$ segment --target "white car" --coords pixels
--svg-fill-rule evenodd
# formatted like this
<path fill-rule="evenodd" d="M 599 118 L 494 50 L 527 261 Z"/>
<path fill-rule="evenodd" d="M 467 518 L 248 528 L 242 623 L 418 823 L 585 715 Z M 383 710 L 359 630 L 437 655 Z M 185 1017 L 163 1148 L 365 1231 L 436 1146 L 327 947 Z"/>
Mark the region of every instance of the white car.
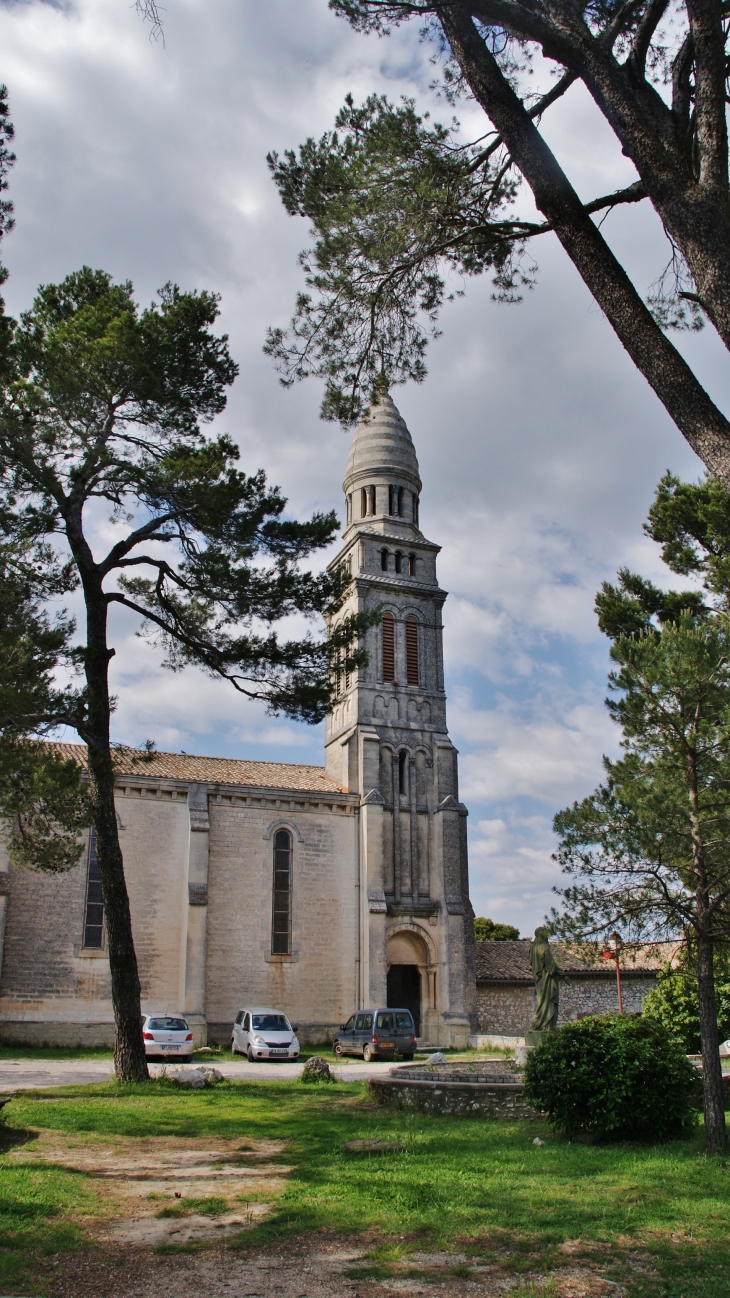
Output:
<path fill-rule="evenodd" d="M 193 1034 L 190 1030 L 186 1021 L 182 1016 L 168 1013 L 156 1013 L 143 1016 L 143 1038 L 146 1056 L 173 1056 L 188 1062 L 192 1061 L 193 1047 Z"/>
<path fill-rule="evenodd" d="M 280 1010 L 263 1007 L 250 1007 L 238 1010 L 232 1029 L 231 1049 L 233 1054 L 245 1054 L 250 1062 L 260 1059 L 298 1059 L 300 1049 L 296 1034 L 296 1028 Z"/>

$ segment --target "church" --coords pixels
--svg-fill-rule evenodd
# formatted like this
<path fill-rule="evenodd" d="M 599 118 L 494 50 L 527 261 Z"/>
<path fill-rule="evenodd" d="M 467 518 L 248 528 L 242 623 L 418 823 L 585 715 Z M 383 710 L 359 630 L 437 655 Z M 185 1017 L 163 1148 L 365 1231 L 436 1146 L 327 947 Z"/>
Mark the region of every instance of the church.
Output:
<path fill-rule="evenodd" d="M 459 801 L 457 753 L 447 731 L 442 644 L 442 611 L 446 596 L 436 577 L 438 546 L 424 537 L 419 526 L 420 473 L 412 436 L 388 395 L 373 407 L 354 433 L 344 478 L 346 530 L 333 565 L 344 564 L 353 576 L 346 603 L 338 615 L 380 608 L 381 616 L 367 633 L 368 666 L 338 678 L 336 701 L 326 722 L 324 767 L 121 749 L 117 757 L 116 806 L 145 1011 L 183 1011 L 198 1043 L 227 1042 L 238 1007 L 255 1004 L 281 1008 L 297 1026 L 303 1043 L 325 1042 L 356 1008 L 396 1005 L 411 1008 L 422 1042 L 463 1048 L 477 1025 L 472 906 L 469 900 L 465 806 Z M 0 855 L 0 1039 L 9 1042 L 97 1045 L 113 1043 L 113 1024 L 103 910 L 92 828 L 79 866 L 58 877 L 14 867 Z M 85 747 L 65 743 L 57 748 L 84 766 Z"/>

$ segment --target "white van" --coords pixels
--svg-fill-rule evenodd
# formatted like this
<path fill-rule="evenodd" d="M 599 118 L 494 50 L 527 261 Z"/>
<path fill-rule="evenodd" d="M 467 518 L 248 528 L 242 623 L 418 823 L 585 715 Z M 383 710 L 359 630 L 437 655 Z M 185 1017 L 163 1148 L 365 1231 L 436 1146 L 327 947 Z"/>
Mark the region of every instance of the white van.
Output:
<path fill-rule="evenodd" d="M 250 1062 L 261 1059 L 298 1059 L 300 1049 L 296 1034 L 296 1026 L 292 1026 L 286 1015 L 275 1009 L 263 1007 L 249 1007 L 238 1010 L 232 1029 L 231 1049 L 233 1054 L 245 1054 Z"/>

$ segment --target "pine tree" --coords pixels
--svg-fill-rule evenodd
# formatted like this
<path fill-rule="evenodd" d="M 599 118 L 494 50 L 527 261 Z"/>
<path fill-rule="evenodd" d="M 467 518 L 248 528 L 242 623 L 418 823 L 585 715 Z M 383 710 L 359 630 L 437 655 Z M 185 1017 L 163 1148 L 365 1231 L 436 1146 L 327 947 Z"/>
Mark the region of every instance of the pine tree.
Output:
<path fill-rule="evenodd" d="M 722 1153 L 727 1147 L 713 966 L 717 949 L 730 941 L 730 859 L 726 850 L 730 835 L 730 628 L 724 615 L 697 626 L 686 612 L 659 633 L 653 630 L 616 640 L 610 652 L 617 669 L 609 677 L 613 697 L 607 705 L 622 731 L 623 758 L 615 761 L 605 758 L 606 780 L 593 794 L 555 816 L 554 827 L 560 841 L 556 859 L 574 882 L 558 891 L 562 899 L 562 913 L 553 912 L 553 929 L 570 938 L 605 937 L 617 928 L 627 941 L 642 942 L 689 936 L 696 959 L 707 1148 Z"/>
<path fill-rule="evenodd" d="M 316 514 L 305 524 L 283 518 L 286 501 L 260 470 L 250 477 L 237 468 L 238 448 L 227 434 L 206 438 L 201 427 L 222 412 L 237 370 L 225 337 L 213 333 L 219 302 L 210 292 L 183 292 L 169 283 L 146 310 L 135 305 L 131 283 L 115 284 L 107 273 L 84 268 L 56 285 L 41 286 L 30 310 L 18 322 L 7 320 L 0 359 L 0 508 L 8 544 L 34 548 L 37 599 L 62 572 L 66 588 L 80 587 L 86 616 L 85 637 L 75 654 L 83 685 L 54 697 L 42 672 L 40 708 L 5 696 L 7 731 L 21 739 L 60 724 L 72 726 L 87 746 L 89 815 L 96 827 L 116 1028 L 115 1065 L 120 1080 L 142 1080 L 148 1077 L 140 1026 L 140 988 L 114 803 L 114 764 L 110 727 L 109 663 L 115 652 L 108 635 L 109 609 L 116 605 L 138 619 L 144 633 L 166 651 L 166 665 L 178 670 L 190 662 L 231 683 L 242 695 L 264 700 L 270 709 L 311 722 L 322 718 L 331 700 L 333 654 L 351 669 L 361 664 L 357 620 L 339 620 L 335 635 L 281 640 L 273 624 L 294 612 L 313 617 L 338 607 L 350 578 L 343 572 L 314 574 L 301 570 L 301 561 L 333 540 L 338 523 L 335 514 Z M 25 813 L 27 846 L 32 856 L 33 824 L 56 824 L 58 867 L 84 817 L 72 774 L 35 758 L 30 770 L 17 761 L 17 833 Z M 50 658 L 67 650 L 71 626 L 57 626 L 55 647 L 47 638 L 52 633 L 31 593 L 24 614 L 36 639 L 45 637 Z M 95 553 L 91 537 L 100 506 L 110 512 L 115 541 L 105 552 Z M 23 761 L 34 750 L 25 743 Z"/>

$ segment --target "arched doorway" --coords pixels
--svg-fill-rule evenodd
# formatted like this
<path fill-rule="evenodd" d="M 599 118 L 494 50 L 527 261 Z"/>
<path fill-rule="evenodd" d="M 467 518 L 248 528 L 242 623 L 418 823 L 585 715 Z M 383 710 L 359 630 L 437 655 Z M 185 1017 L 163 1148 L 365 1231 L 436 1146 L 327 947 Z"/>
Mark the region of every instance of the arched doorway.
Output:
<path fill-rule="evenodd" d="M 429 1009 L 428 984 L 429 953 L 425 942 L 415 931 L 401 930 L 391 935 L 388 940 L 386 953 L 387 969 L 387 1003 L 389 1007 L 409 1008 L 413 1016 L 417 1035 L 422 1035 L 422 1023 L 425 1012 Z"/>

